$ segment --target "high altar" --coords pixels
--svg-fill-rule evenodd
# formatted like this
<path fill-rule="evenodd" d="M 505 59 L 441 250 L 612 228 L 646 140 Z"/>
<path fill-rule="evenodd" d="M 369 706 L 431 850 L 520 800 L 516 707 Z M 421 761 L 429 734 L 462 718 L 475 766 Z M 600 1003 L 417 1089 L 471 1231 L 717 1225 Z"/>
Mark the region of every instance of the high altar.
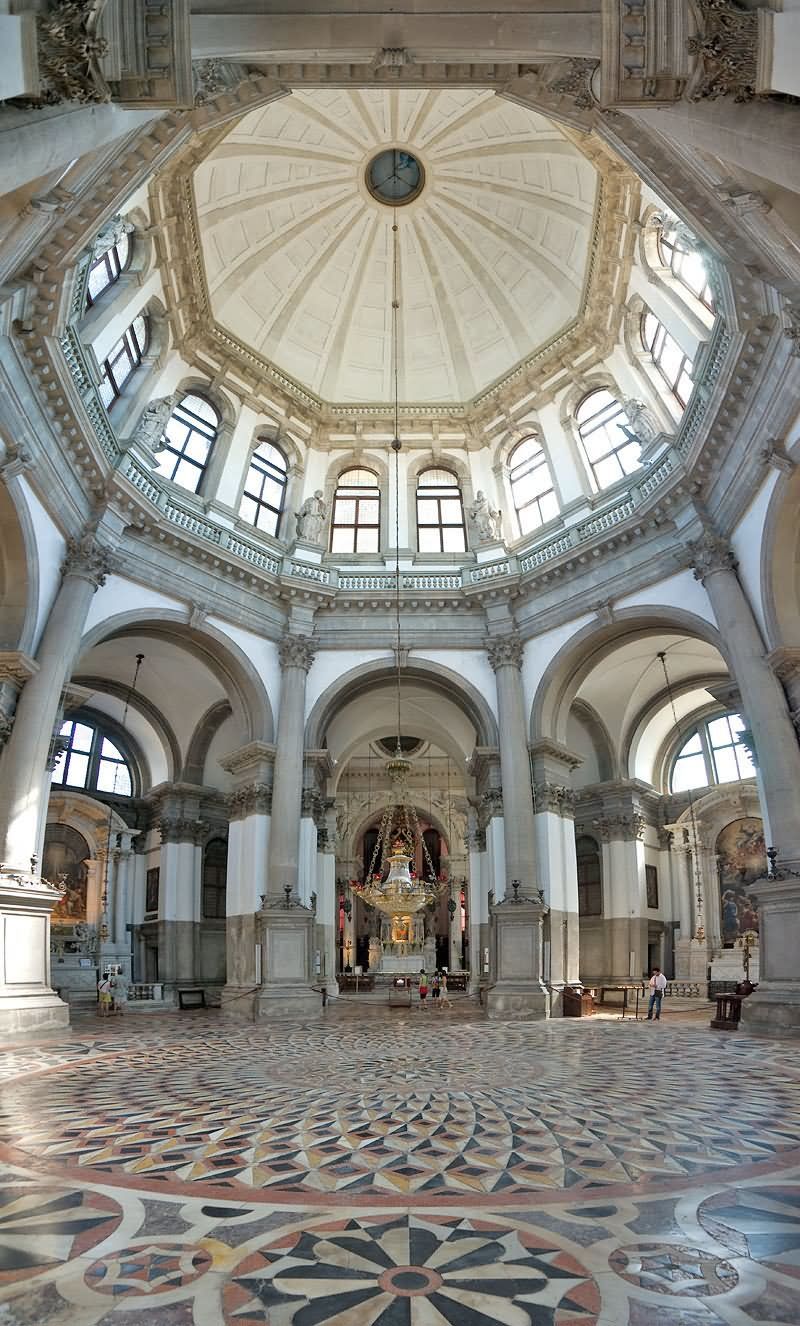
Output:
<path fill-rule="evenodd" d="M 381 913 L 380 935 L 372 936 L 369 947 L 369 964 L 371 972 L 386 975 L 408 975 L 418 972 L 423 968 L 431 972 L 435 965 L 435 941 L 432 936 L 426 940 L 422 910 L 431 897 L 431 893 L 411 878 L 409 867 L 410 857 L 402 841 L 396 841 L 389 856 L 389 873 L 385 883 L 366 889 L 362 897 Z"/>

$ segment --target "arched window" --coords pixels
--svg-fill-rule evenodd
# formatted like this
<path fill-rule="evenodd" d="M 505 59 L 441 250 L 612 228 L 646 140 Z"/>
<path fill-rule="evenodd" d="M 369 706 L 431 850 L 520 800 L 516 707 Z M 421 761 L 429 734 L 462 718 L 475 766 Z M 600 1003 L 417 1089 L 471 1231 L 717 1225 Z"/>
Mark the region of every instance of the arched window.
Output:
<path fill-rule="evenodd" d="M 692 377 L 693 363 L 655 315 L 649 310 L 642 315 L 641 324 L 641 336 L 644 347 L 649 353 L 653 363 L 682 408 L 686 406 L 694 386 Z"/>
<path fill-rule="evenodd" d="M 417 516 L 418 548 L 419 552 L 466 552 L 466 534 L 461 490 L 456 475 L 449 470 L 431 468 L 419 475 L 416 500 Z"/>
<path fill-rule="evenodd" d="M 539 527 L 558 514 L 559 508 L 549 467 L 544 451 L 534 437 L 529 437 L 518 444 L 511 453 L 508 461 L 510 486 L 520 532 L 523 536 Z"/>
<path fill-rule="evenodd" d="M 683 743 L 673 763 L 669 789 L 674 793 L 689 789 L 748 778 L 755 776 L 755 768 L 749 751 L 740 736 L 746 730 L 743 719 L 735 712 L 701 722 Z"/>
<path fill-rule="evenodd" d="M 114 346 L 101 366 L 101 377 L 99 385 L 99 393 L 105 407 L 110 410 L 121 394 L 126 383 L 133 373 L 140 365 L 147 349 L 149 337 L 149 322 L 146 315 L 139 314 Z"/>
<path fill-rule="evenodd" d="M 664 266 L 669 267 L 674 277 L 712 312 L 714 311 L 714 299 L 705 261 L 691 241 L 683 232 L 673 227 L 663 227 L 658 234 L 658 247 L 659 255 Z"/>
<path fill-rule="evenodd" d="M 131 764 L 117 744 L 104 734 L 102 729 L 84 719 L 64 721 L 59 734 L 63 753 L 51 777 L 52 784 L 127 797 L 133 795 L 133 781 Z"/>
<path fill-rule="evenodd" d="M 88 274 L 86 292 L 86 308 L 90 308 L 104 291 L 118 280 L 130 261 L 132 253 L 132 245 L 129 233 L 123 232 L 117 241 L 92 262 Z"/>
<path fill-rule="evenodd" d="M 287 459 L 282 451 L 273 443 L 262 439 L 252 456 L 245 482 L 240 508 L 240 517 L 272 536 L 277 536 L 284 507 L 288 473 Z"/>
<path fill-rule="evenodd" d="M 202 913 L 204 919 L 224 919 L 226 915 L 226 883 L 228 844 L 224 838 L 213 838 L 206 844 L 203 860 Z"/>
<path fill-rule="evenodd" d="M 596 840 L 588 835 L 577 835 L 576 840 L 576 848 L 578 887 L 578 906 L 579 916 L 602 916 L 602 885 L 600 849 Z"/>
<path fill-rule="evenodd" d="M 371 553 L 379 551 L 380 529 L 380 492 L 375 473 L 367 469 L 346 470 L 339 477 L 333 503 L 330 547 L 332 552 L 347 553 Z"/>
<path fill-rule="evenodd" d="M 217 438 L 220 422 L 219 413 L 209 401 L 194 392 L 184 396 L 173 410 L 167 422 L 161 443 L 162 450 L 158 454 L 156 472 L 193 492 L 197 492 L 208 462 L 212 446 Z"/>
<path fill-rule="evenodd" d="M 607 388 L 599 388 L 587 395 L 578 406 L 575 416 L 584 449 L 599 489 L 606 488 L 640 467 L 640 447 L 632 432 L 622 404 Z"/>

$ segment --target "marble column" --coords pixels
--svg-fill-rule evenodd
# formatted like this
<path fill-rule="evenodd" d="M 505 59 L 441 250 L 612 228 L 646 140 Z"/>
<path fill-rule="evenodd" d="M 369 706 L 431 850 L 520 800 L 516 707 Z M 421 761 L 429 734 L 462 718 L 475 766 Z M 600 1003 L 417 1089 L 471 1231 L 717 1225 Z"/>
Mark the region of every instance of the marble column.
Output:
<path fill-rule="evenodd" d="M 334 798 L 326 798 L 324 804 L 324 824 L 318 835 L 317 928 L 321 958 L 320 981 L 324 984 L 328 998 L 334 998 L 340 993 L 336 976 L 337 962 L 338 892 L 336 880 L 336 847 L 337 843 L 336 802 Z"/>
<path fill-rule="evenodd" d="M 195 944 L 201 913 L 202 838 L 206 827 L 203 821 L 192 816 L 191 808 L 183 807 L 179 813 L 166 812 L 159 821 L 161 840 L 159 906 L 159 976 L 167 990 L 175 991 L 182 985 L 193 985 L 196 979 Z"/>
<path fill-rule="evenodd" d="M 275 748 L 270 744 L 255 740 L 221 760 L 222 766 L 233 776 L 234 788 L 228 798 L 229 826 L 228 855 L 226 878 L 226 984 L 222 991 L 221 1004 L 226 1015 L 249 1020 L 253 1019 L 256 993 L 261 981 L 261 941 L 257 919 L 266 886 L 268 851 L 271 825 L 272 783 Z"/>
<path fill-rule="evenodd" d="M 603 893 L 603 911 L 609 984 L 622 984 L 640 979 L 647 960 L 647 923 L 645 906 L 644 857 L 644 819 L 637 808 L 629 803 L 626 807 L 607 808 L 588 831 L 597 834 L 604 844 Z"/>
<path fill-rule="evenodd" d="M 782 879 L 763 879 L 750 889 L 759 902 L 761 938 L 760 982 L 758 989 L 743 1005 L 743 1024 L 747 1029 L 771 1034 L 800 1035 L 800 969 L 796 960 L 800 944 L 800 749 L 785 694 L 768 661 L 758 625 L 736 571 L 735 557 L 726 541 L 707 528 L 700 538 L 690 543 L 696 577 L 704 583 L 725 646 L 753 738 L 758 760 L 760 793 L 767 842 L 778 850 Z"/>
<path fill-rule="evenodd" d="M 73 668 L 92 597 L 104 581 L 109 569 L 109 552 L 97 543 L 93 534 L 87 534 L 79 540 L 69 540 L 62 568 L 62 582 L 50 611 L 36 657 L 38 669 L 29 679 L 21 693 L 9 739 L 0 760 L 0 860 L 15 869 L 29 870 L 31 858 L 38 850 L 47 808 L 47 799 L 43 792 L 43 777 L 64 686 Z"/>
<path fill-rule="evenodd" d="M 280 707 L 277 732 L 267 887 L 267 897 L 273 898 L 283 897 L 285 886 L 290 886 L 292 896 L 296 896 L 298 887 L 299 843 L 303 787 L 305 696 L 307 674 L 313 662 L 315 647 L 308 637 L 290 634 L 283 637 L 279 646 L 279 656 L 282 672 Z"/>
<path fill-rule="evenodd" d="M 577 864 L 574 827 L 575 795 L 570 786 L 572 772 L 583 762 L 580 757 L 554 741 L 541 739 L 532 744 L 530 751 L 533 763 L 536 857 L 545 901 L 549 908 L 545 932 L 549 943 L 549 964 L 545 963 L 545 976 L 551 987 L 551 1015 L 558 1016 L 561 1011 L 561 996 L 564 986 L 579 983 L 579 928 Z"/>
<path fill-rule="evenodd" d="M 526 719 L 521 671 L 523 648 L 519 635 L 512 633 L 488 639 L 487 654 L 496 678 L 500 740 L 500 757 L 504 819 L 505 860 L 507 893 L 512 880 L 519 880 L 526 892 L 537 884 L 534 857 L 534 822 Z"/>

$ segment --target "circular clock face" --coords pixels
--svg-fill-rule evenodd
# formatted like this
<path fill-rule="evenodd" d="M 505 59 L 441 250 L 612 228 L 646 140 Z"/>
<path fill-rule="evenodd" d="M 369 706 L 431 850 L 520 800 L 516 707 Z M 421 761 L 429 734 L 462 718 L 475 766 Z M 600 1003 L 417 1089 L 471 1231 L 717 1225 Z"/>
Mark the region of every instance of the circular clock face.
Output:
<path fill-rule="evenodd" d="M 370 193 L 378 200 L 390 206 L 404 205 L 416 198 L 424 187 L 424 172 L 420 163 L 413 154 L 405 150 L 394 148 L 384 150 L 372 159 L 366 170 L 366 180 Z"/>

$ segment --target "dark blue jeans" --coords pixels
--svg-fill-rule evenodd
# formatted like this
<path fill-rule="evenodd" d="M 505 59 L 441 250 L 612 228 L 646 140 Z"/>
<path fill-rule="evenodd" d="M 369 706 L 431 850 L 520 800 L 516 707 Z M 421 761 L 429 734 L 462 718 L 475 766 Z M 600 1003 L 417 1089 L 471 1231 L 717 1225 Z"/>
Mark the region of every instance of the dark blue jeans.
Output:
<path fill-rule="evenodd" d="M 650 997 L 648 1007 L 648 1020 L 652 1019 L 655 1008 L 655 1019 L 660 1020 L 663 991 L 654 991 Z"/>

